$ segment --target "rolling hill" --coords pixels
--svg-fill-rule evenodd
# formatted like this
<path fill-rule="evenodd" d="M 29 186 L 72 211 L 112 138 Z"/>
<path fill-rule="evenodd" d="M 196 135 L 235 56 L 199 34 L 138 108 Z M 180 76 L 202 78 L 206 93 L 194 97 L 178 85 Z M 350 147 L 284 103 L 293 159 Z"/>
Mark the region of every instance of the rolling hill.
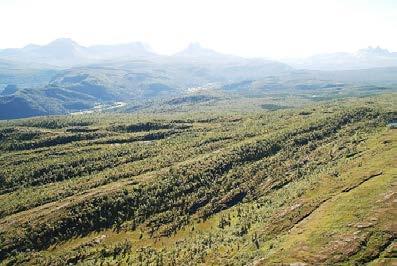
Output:
<path fill-rule="evenodd" d="M 191 88 L 203 87 L 237 81 L 248 78 L 254 79 L 269 75 L 275 75 L 288 72 L 291 68 L 284 64 L 266 60 L 253 60 L 221 55 L 201 47 L 197 47 L 183 56 L 178 55 L 167 57 L 155 56 L 145 50 L 142 44 L 119 46 L 98 46 L 87 48 L 78 45 L 70 40 L 58 40 L 44 47 L 28 48 L 29 52 L 32 48 L 38 56 L 44 55 L 55 60 L 69 59 L 71 64 L 87 63 L 83 57 L 88 58 L 90 53 L 94 53 L 111 55 L 113 59 L 108 61 L 100 60 L 93 61 L 87 65 L 49 70 L 43 66 L 35 68 L 10 68 L 6 65 L 4 71 L 0 70 L 0 82 L 4 84 L 4 88 L 17 87 L 16 91 L 0 97 L 0 119 L 28 117 L 38 115 L 50 115 L 63 114 L 90 109 L 98 105 L 111 104 L 115 102 L 144 101 L 160 98 L 184 97 Z M 10 109 L 15 110 L 14 106 L 19 106 L 19 111 L 12 115 Z M 22 52 L 26 60 L 36 60 Z M 207 58 L 201 57 L 203 51 L 210 54 Z M 220 56 L 230 58 L 226 61 L 220 60 Z M 44 56 L 43 61 L 50 63 Z M 126 55 L 122 56 L 125 51 Z"/>
<path fill-rule="evenodd" d="M 339 55 L 350 69 L 322 70 L 300 69 L 276 61 L 244 58 L 224 54 L 193 44 L 175 55 L 158 56 L 142 43 L 85 47 L 67 39 L 61 39 L 44 46 L 31 45 L 21 49 L 7 49 L 0 52 L 0 202 L 0 265 L 366 265 L 393 265 L 396 258 L 395 200 L 396 170 L 396 104 L 397 68 L 384 63 L 394 54 L 377 48 L 361 51 L 355 56 Z M 377 68 L 359 69 L 350 66 L 365 61 Z M 331 56 L 325 60 L 317 59 L 315 63 L 333 65 Z"/>
<path fill-rule="evenodd" d="M 395 258 L 395 221 L 396 133 L 388 124 L 396 118 L 396 93 L 313 103 L 294 109 L 248 111 L 255 99 L 241 105 L 238 113 L 233 103 L 215 111 L 202 106 L 187 113 L 173 112 L 134 115 L 124 114 L 89 114 L 4 121 L 0 123 L 0 200 L 0 265 L 112 265 L 116 264 L 137 265 L 270 265 L 275 264 L 352 265 L 392 263 Z M 195 98 L 183 98 L 170 104 L 185 104 Z"/>

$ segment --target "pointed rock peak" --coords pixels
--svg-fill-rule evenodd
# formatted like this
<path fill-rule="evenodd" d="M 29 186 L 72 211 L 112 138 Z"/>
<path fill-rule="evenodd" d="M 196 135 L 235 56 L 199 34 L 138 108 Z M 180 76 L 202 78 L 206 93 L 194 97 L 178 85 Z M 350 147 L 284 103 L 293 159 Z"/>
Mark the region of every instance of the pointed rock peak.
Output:
<path fill-rule="evenodd" d="M 51 42 L 50 43 L 50 44 L 59 43 L 70 43 L 74 44 L 77 43 L 70 38 L 59 38 L 57 39 L 56 39 Z"/>
<path fill-rule="evenodd" d="M 202 47 L 199 43 L 195 42 L 194 43 L 190 43 L 185 49 L 175 54 L 176 56 L 191 57 L 198 57 L 219 56 L 223 56 L 223 55 L 213 50 L 206 48 Z"/>
<path fill-rule="evenodd" d="M 384 49 L 379 46 L 375 47 L 369 46 L 368 48 L 362 49 L 358 51 L 358 55 L 368 55 L 381 56 L 385 56 L 390 55 L 390 52 L 386 49 Z"/>
<path fill-rule="evenodd" d="M 49 46 L 64 46 L 62 47 L 70 46 L 68 47 L 75 46 L 81 46 L 70 38 L 59 38 L 53 41 L 46 45 Z"/>

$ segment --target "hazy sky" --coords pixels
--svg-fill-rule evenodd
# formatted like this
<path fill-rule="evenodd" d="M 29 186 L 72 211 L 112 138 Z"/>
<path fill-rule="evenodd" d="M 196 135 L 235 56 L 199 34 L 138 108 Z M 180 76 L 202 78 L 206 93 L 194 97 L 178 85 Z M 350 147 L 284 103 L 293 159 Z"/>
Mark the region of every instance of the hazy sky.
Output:
<path fill-rule="evenodd" d="M 29 43 L 44 44 L 60 37 L 69 37 L 83 45 L 123 43 L 137 41 L 148 43 L 156 52 L 168 54 L 178 51 L 191 42 L 199 42 L 204 46 L 223 52 L 245 56 L 262 56 L 269 57 L 304 56 L 317 53 L 343 51 L 352 52 L 365 47 L 379 45 L 392 51 L 397 51 L 397 0 L 234 0 L 143 0 L 139 1 L 129 0 L 0 0 L 0 48 L 21 47 Z"/>

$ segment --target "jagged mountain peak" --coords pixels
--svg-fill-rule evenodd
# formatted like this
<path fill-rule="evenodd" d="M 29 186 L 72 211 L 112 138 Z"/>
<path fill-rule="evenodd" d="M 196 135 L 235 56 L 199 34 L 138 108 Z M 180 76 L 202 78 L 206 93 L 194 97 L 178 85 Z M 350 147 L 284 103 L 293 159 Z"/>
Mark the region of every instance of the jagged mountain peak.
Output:
<path fill-rule="evenodd" d="M 56 39 L 46 45 L 78 45 L 75 41 L 70 38 L 59 38 L 57 39 Z"/>
<path fill-rule="evenodd" d="M 369 46 L 369 47 L 362 49 L 360 49 L 357 53 L 358 56 L 388 56 L 392 54 L 386 49 L 382 48 L 379 46 L 375 47 Z"/>
<path fill-rule="evenodd" d="M 224 56 L 224 55 L 213 50 L 208 48 L 203 47 L 200 43 L 196 42 L 191 42 L 186 48 L 179 52 L 175 54 L 176 56 L 191 57 L 201 57 L 206 56 L 204 57 L 211 56 Z"/>

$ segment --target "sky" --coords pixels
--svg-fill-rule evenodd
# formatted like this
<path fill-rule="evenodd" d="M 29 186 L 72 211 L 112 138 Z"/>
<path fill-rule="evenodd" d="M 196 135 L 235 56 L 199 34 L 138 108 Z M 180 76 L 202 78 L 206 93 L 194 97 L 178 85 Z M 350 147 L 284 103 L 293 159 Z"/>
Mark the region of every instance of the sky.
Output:
<path fill-rule="evenodd" d="M 314 54 L 344 51 L 351 52 L 370 46 L 378 46 L 397 52 L 397 0 L 143 0 L 139 1 L 131 0 L 0 0 L 0 48 L 22 47 L 31 43 L 43 45 L 57 38 L 70 38 L 85 46 L 97 44 L 113 44 L 140 41 L 150 45 L 154 51 L 163 54 L 172 54 L 182 49 L 192 42 L 198 42 L 203 46 L 225 53 L 249 57 L 266 57 L 271 58 L 302 57 Z"/>

